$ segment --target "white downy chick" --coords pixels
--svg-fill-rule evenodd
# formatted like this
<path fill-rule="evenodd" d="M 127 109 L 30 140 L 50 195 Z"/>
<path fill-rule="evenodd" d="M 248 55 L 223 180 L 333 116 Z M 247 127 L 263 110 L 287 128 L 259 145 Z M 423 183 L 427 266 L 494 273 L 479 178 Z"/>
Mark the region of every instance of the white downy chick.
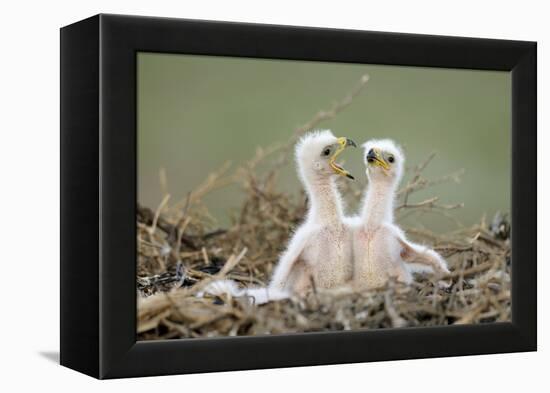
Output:
<path fill-rule="evenodd" d="M 351 228 L 343 221 L 342 200 L 336 185 L 336 177 L 341 176 L 353 179 L 352 175 L 336 162 L 337 157 L 349 146 L 357 147 L 353 141 L 345 137 L 335 137 L 330 130 L 312 132 L 303 136 L 296 145 L 295 154 L 298 175 L 305 189 L 309 203 L 308 211 L 304 221 L 295 231 L 274 270 L 272 278 L 267 287 L 240 289 L 236 283 L 230 280 L 217 281 L 208 286 L 204 291 L 216 295 L 227 293 L 237 297 L 248 296 L 256 305 L 294 295 L 303 295 L 314 285 L 318 288 L 331 288 L 351 281 L 353 269 L 352 262 L 352 237 Z"/>
<path fill-rule="evenodd" d="M 365 152 L 366 173 L 369 180 L 360 215 L 346 220 L 354 226 L 353 237 L 354 261 L 354 286 L 361 288 L 373 288 L 385 285 L 391 277 L 408 284 L 412 281 L 412 273 L 429 271 L 439 273 L 449 273 L 447 265 L 444 259 L 435 251 L 425 246 L 408 241 L 404 233 L 394 222 L 394 202 L 397 189 L 403 174 L 405 158 L 403 152 L 396 143 L 391 140 L 370 140 L 363 145 Z"/>
<path fill-rule="evenodd" d="M 352 275 L 351 229 L 343 221 L 343 203 L 336 184 L 336 176 L 343 176 L 353 179 L 352 175 L 336 162 L 336 158 L 347 146 L 357 146 L 351 139 L 343 137 L 337 138 L 329 130 L 310 133 L 301 138 L 296 147 L 295 153 L 298 172 L 309 200 L 309 207 L 305 220 L 295 232 L 278 263 L 269 286 L 270 288 L 288 290 L 293 293 L 302 294 L 309 289 L 312 283 L 319 288 L 331 288 L 349 281 Z"/>

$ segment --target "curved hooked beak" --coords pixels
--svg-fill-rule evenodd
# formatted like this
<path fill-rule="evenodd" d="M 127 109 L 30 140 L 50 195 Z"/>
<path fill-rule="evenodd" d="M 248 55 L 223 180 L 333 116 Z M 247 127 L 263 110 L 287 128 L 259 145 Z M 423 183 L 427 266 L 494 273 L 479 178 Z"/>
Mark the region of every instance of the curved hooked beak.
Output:
<path fill-rule="evenodd" d="M 367 155 L 367 162 L 371 165 L 376 165 L 381 167 L 385 170 L 389 170 L 390 166 L 385 160 L 380 153 L 381 152 L 377 149 L 374 148 L 370 150 L 369 151 Z"/>
<path fill-rule="evenodd" d="M 330 159 L 329 164 L 334 171 L 338 174 L 349 178 L 354 180 L 354 178 L 349 171 L 345 170 L 343 167 L 336 163 L 337 158 L 346 148 L 350 146 L 357 147 L 356 143 L 352 140 L 346 137 L 340 137 L 337 141 L 338 147 Z"/>

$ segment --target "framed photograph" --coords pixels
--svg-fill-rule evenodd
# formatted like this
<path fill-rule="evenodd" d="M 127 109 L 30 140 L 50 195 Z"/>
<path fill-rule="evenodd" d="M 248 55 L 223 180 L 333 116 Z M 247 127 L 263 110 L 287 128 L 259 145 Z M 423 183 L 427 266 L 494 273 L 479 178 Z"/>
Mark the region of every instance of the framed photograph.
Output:
<path fill-rule="evenodd" d="M 61 364 L 97 378 L 109 378 L 528 351 L 536 349 L 536 43 L 529 42 L 109 15 L 99 15 L 61 28 Z"/>

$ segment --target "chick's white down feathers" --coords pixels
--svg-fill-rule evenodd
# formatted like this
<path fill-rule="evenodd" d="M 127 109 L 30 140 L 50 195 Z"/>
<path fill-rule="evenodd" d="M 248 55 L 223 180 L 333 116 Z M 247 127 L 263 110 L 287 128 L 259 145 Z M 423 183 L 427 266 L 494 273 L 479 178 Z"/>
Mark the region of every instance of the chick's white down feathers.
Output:
<path fill-rule="evenodd" d="M 206 288 L 205 292 L 217 295 L 224 293 L 228 293 L 234 296 L 249 296 L 254 303 L 258 304 L 296 294 L 301 296 L 314 285 L 319 288 L 330 288 L 350 281 L 352 277 L 352 262 L 351 229 L 344 221 L 342 215 L 342 201 L 336 183 L 337 174 L 329 163 L 339 139 L 330 131 L 326 130 L 308 133 L 301 138 L 295 147 L 295 156 L 298 175 L 305 189 L 309 202 L 308 211 L 304 220 L 291 237 L 274 270 L 272 278 L 267 288 L 255 288 L 241 289 L 231 280 L 217 281 Z"/>
<path fill-rule="evenodd" d="M 428 271 L 442 273 L 448 272 L 446 263 L 441 256 L 431 249 L 408 241 L 404 233 L 394 222 L 394 200 L 398 186 L 403 174 L 405 158 L 401 148 L 391 140 L 370 140 L 363 145 L 366 173 L 369 180 L 360 215 L 346 220 L 353 228 L 354 274 L 354 286 L 359 287 L 373 288 L 383 286 L 389 279 L 394 278 L 405 283 L 410 283 L 412 279 L 412 273 Z"/>
<path fill-rule="evenodd" d="M 337 173 L 328 164 L 329 155 L 325 154 L 327 147 L 336 145 L 337 139 L 330 131 L 319 131 L 306 134 L 296 145 L 295 154 L 298 174 L 309 200 L 308 212 L 302 224 L 297 228 L 280 257 L 268 286 L 257 288 L 240 288 L 234 281 L 228 280 L 215 281 L 204 291 L 216 295 L 225 294 L 248 297 L 256 304 L 282 299 L 294 294 L 303 295 L 314 285 L 319 288 L 349 287 L 350 282 L 355 288 L 373 288 L 383 286 L 392 278 L 410 284 L 413 272 L 448 272 L 446 263 L 440 255 L 427 247 L 408 241 L 404 233 L 394 222 L 394 198 L 403 173 L 405 158 L 401 148 L 394 142 L 388 139 L 367 141 L 363 146 L 367 177 L 369 181 L 360 212 L 357 216 L 344 217 L 341 197 L 336 184 Z"/>
<path fill-rule="evenodd" d="M 351 231 L 342 218 L 342 200 L 336 185 L 336 174 L 329 164 L 329 160 L 332 154 L 327 155 L 323 154 L 328 147 L 337 144 L 337 139 L 329 130 L 307 133 L 296 145 L 295 154 L 298 173 L 307 195 L 309 203 L 308 211 L 304 221 L 296 231 L 279 261 L 270 284 L 271 287 L 287 289 L 294 293 L 301 294 L 308 290 L 313 282 L 318 288 L 329 288 L 350 280 L 352 272 Z"/>

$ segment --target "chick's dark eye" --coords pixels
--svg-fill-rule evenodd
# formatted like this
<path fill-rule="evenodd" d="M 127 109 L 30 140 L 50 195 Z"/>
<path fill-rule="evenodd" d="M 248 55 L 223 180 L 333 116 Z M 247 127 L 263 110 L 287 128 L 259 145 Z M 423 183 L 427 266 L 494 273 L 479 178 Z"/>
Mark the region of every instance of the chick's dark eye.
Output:
<path fill-rule="evenodd" d="M 391 155 L 388 159 L 389 162 L 392 163 L 395 161 L 394 157 L 392 156 Z"/>
<path fill-rule="evenodd" d="M 324 157 L 325 156 L 329 156 L 331 152 L 330 148 L 326 148 L 323 152 Z"/>

